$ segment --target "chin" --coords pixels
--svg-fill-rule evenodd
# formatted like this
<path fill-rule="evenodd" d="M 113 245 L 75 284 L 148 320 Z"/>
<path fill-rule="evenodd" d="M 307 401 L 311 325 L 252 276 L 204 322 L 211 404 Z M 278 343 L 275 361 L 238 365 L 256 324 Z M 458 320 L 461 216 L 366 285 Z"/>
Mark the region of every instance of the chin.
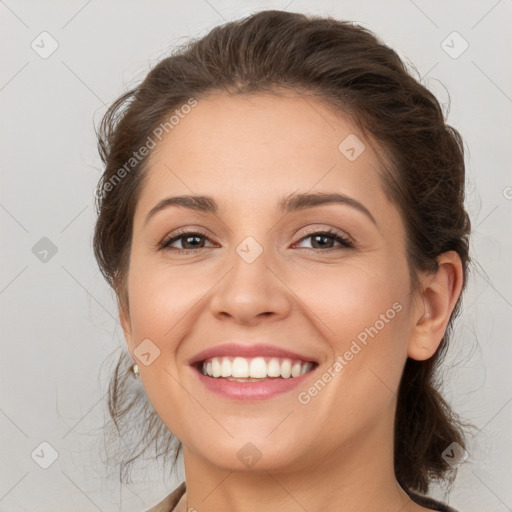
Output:
<path fill-rule="evenodd" d="M 298 446 L 307 446 L 306 442 L 288 437 L 287 442 L 283 443 L 281 438 L 272 439 L 265 433 L 260 432 L 250 436 L 247 432 L 240 436 L 222 441 L 216 440 L 210 440 L 203 446 L 195 448 L 195 453 L 201 455 L 211 464 L 223 470 L 230 472 L 287 472 L 290 468 L 297 469 L 303 465 L 299 462 L 302 458 L 304 467 L 308 467 L 308 463 L 297 449 Z"/>

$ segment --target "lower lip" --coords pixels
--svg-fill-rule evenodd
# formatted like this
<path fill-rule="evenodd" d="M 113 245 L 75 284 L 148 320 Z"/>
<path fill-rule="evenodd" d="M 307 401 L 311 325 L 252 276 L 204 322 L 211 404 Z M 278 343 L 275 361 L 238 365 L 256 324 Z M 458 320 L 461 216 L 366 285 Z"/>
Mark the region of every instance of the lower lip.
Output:
<path fill-rule="evenodd" d="M 271 379 L 258 382 L 246 382 L 230 381 L 224 378 L 214 378 L 203 375 L 199 370 L 193 368 L 193 370 L 198 376 L 200 381 L 211 391 L 227 398 L 238 400 L 265 400 L 290 391 L 304 383 L 316 369 L 316 367 L 300 376 L 293 378 L 287 378 Z"/>

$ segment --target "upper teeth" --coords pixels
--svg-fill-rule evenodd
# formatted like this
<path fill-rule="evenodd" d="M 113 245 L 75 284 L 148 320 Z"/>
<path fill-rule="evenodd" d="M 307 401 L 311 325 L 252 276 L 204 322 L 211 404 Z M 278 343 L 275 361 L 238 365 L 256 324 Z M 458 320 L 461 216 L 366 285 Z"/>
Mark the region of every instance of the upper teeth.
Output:
<path fill-rule="evenodd" d="M 284 358 L 271 358 L 257 357 L 253 358 L 235 357 L 214 357 L 203 362 L 202 367 L 202 373 L 211 377 L 259 378 L 274 377 L 280 377 L 287 378 L 300 376 L 310 370 L 313 364 L 309 362 Z"/>

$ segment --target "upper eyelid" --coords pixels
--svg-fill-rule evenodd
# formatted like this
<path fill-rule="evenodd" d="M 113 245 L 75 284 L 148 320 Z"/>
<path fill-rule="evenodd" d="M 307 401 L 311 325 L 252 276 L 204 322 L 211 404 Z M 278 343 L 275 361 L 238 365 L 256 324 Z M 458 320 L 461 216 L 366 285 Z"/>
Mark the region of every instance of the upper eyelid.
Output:
<path fill-rule="evenodd" d="M 326 225 L 320 222 L 314 222 L 310 224 L 314 226 L 312 227 L 309 225 L 301 229 L 307 229 L 307 231 L 301 236 L 305 236 L 319 232 L 329 231 L 329 230 L 334 232 L 349 239 L 354 240 L 352 236 L 346 231 L 342 229 Z M 169 239 L 173 237 L 182 235 L 191 234 L 200 234 L 204 236 L 209 238 L 214 235 L 207 234 L 211 231 L 202 227 L 196 227 L 192 225 L 192 226 L 177 229 L 172 236 L 167 234 L 163 239 Z"/>

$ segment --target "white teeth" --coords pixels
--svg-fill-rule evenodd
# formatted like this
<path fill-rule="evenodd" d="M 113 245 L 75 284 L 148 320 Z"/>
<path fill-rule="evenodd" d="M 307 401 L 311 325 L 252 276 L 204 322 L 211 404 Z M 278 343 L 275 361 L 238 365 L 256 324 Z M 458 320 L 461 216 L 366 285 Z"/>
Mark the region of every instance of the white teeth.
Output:
<path fill-rule="evenodd" d="M 301 363 L 299 362 L 295 362 L 292 367 L 291 372 L 291 376 L 292 378 L 297 377 L 301 375 Z"/>
<path fill-rule="evenodd" d="M 281 375 L 281 370 L 279 360 L 276 358 L 272 358 L 269 362 L 267 366 L 267 376 L 270 377 L 280 377 Z"/>
<path fill-rule="evenodd" d="M 215 358 L 213 358 L 212 361 L 212 376 L 215 377 L 220 377 L 221 373 L 221 367 L 219 359 Z"/>
<path fill-rule="evenodd" d="M 286 378 L 290 378 L 291 376 L 291 370 L 292 364 L 290 360 L 286 359 L 281 363 L 281 377 Z"/>
<path fill-rule="evenodd" d="M 313 363 L 283 358 L 271 358 L 257 357 L 253 358 L 235 357 L 215 357 L 204 362 L 202 366 L 202 374 L 216 378 L 221 377 L 245 380 L 264 379 L 272 377 L 291 378 L 299 377 L 304 374 L 312 368 Z"/>
<path fill-rule="evenodd" d="M 249 377 L 249 365 L 248 361 L 244 358 L 240 357 L 235 357 L 232 364 L 231 376 L 238 378 L 245 378 Z M 215 361 L 216 358 L 212 359 Z"/>
<path fill-rule="evenodd" d="M 221 368 L 221 377 L 227 377 L 231 376 L 231 362 L 226 358 L 225 357 L 222 361 Z"/>
<path fill-rule="evenodd" d="M 263 357 L 258 357 L 251 360 L 249 366 L 249 376 L 252 378 L 263 378 L 267 377 L 267 366 L 265 361 Z"/>

